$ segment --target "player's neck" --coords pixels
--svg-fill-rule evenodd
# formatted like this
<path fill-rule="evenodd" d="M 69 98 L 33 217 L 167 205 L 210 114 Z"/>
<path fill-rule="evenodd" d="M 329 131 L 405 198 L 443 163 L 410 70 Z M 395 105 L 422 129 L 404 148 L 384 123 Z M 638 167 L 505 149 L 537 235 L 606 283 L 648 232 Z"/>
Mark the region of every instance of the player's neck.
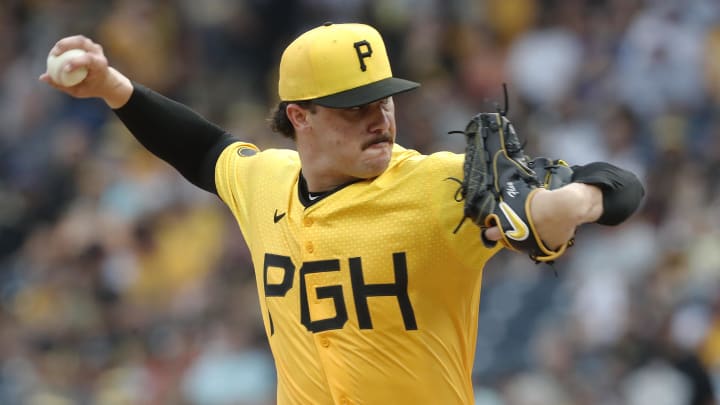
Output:
<path fill-rule="evenodd" d="M 309 206 L 313 204 L 323 198 L 351 184 L 361 180 L 362 179 L 354 179 L 328 190 L 320 192 L 314 192 L 308 191 L 308 187 L 307 182 L 302 171 L 301 170 L 299 179 L 298 190 L 300 198 L 304 205 Z"/>
<path fill-rule="evenodd" d="M 305 180 L 307 187 L 307 191 L 311 193 L 322 193 L 333 190 L 343 185 L 356 181 L 357 179 L 348 175 L 334 174 L 326 172 L 315 172 L 310 168 L 303 166 L 302 170 L 302 174 Z"/>

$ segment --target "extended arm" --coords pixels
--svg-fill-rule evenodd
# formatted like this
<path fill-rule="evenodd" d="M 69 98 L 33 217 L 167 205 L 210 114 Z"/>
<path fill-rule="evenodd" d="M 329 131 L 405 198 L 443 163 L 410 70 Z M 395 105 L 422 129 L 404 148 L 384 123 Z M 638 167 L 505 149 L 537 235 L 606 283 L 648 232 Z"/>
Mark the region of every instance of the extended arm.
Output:
<path fill-rule="evenodd" d="M 562 187 L 552 190 L 538 189 L 530 202 L 530 212 L 539 236 L 550 248 L 557 248 L 572 238 L 578 226 L 587 223 L 595 223 L 612 226 L 620 224 L 635 212 L 640 205 L 645 192 L 641 182 L 633 173 L 604 162 L 595 162 L 585 165 L 573 167 L 572 182 Z M 497 226 L 486 231 L 485 237 L 491 240 L 501 240 L 500 230 Z"/>
<path fill-rule="evenodd" d="M 119 118 L 144 147 L 176 168 L 184 177 L 197 186 L 209 192 L 216 193 L 214 178 L 215 163 L 223 149 L 235 140 L 234 138 L 184 105 L 171 100 L 145 87 L 135 83 L 132 95 L 127 103 L 114 111 Z"/>
<path fill-rule="evenodd" d="M 461 190 L 465 201 L 463 213 L 481 228 L 481 238 L 487 247 L 493 247 L 498 242 L 513 250 L 527 253 L 535 261 L 550 262 L 561 256 L 569 245 L 577 227 L 582 224 L 593 222 L 606 225 L 616 225 L 626 220 L 639 206 L 644 194 L 643 186 L 634 174 L 605 162 L 597 162 L 570 168 L 563 160 L 552 160 L 541 157 L 530 159 L 525 153 L 513 126 L 503 112 L 477 114 L 468 123 L 464 132 L 467 142 L 463 168 L 464 178 Z"/>
<path fill-rule="evenodd" d="M 72 60 L 69 69 L 88 68 L 88 76 L 78 85 L 71 87 L 64 87 L 54 82 L 46 72 L 39 79 L 72 96 L 80 98 L 96 97 L 103 99 L 141 144 L 154 154 L 169 163 L 191 182 L 204 190 L 215 193 L 214 172 L 215 162 L 225 146 L 235 141 L 231 136 L 187 107 L 135 83 L 114 68 L 110 67 L 100 45 L 83 36 L 75 36 L 61 39 L 53 48 L 50 53 L 57 56 L 67 50 L 76 48 L 85 49 L 87 53 Z"/>
<path fill-rule="evenodd" d="M 633 173 L 605 162 L 595 162 L 573 167 L 572 183 L 553 191 L 541 190 L 531 202 L 531 212 L 536 222 L 541 238 L 551 246 L 558 246 L 566 242 L 574 235 L 576 226 L 586 223 L 595 223 L 612 226 L 622 223 L 634 213 L 640 205 L 645 192 L 642 183 Z"/>

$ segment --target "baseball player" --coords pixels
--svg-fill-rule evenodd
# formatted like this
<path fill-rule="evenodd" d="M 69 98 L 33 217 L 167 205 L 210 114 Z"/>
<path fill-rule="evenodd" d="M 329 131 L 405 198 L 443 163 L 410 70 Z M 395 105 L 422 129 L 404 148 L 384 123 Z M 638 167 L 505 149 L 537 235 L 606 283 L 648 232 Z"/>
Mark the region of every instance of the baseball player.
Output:
<path fill-rule="evenodd" d="M 504 244 L 495 244 L 509 233 L 500 223 L 490 224 L 480 238 L 476 226 L 456 226 L 463 215 L 463 203 L 456 198 L 458 184 L 448 178 L 462 179 L 465 155 L 446 152 L 424 155 L 397 145 L 393 96 L 419 87 L 417 83 L 393 77 L 384 42 L 375 28 L 360 24 L 326 24 L 299 35 L 284 51 L 280 64 L 279 105 L 273 117 L 273 129 L 295 140 L 296 150 L 264 149 L 238 139 L 187 108 L 133 81 L 109 66 L 100 46 L 82 35 L 61 39 L 50 52 L 55 55 L 77 47 L 88 52 L 73 60 L 69 69 L 86 68 L 89 72 L 83 83 L 63 88 L 44 73 L 39 79 L 75 97 L 101 97 L 146 148 L 172 165 L 194 185 L 218 196 L 232 211 L 251 251 L 262 316 L 278 375 L 277 396 L 278 404 L 468 404 L 473 403 L 472 374 L 483 266 Z M 571 238 L 578 225 L 613 216 L 628 216 L 639 203 L 615 197 L 639 186 L 620 175 L 614 187 L 573 181 L 554 190 L 537 189 L 521 216 L 548 246 L 560 246 Z"/>

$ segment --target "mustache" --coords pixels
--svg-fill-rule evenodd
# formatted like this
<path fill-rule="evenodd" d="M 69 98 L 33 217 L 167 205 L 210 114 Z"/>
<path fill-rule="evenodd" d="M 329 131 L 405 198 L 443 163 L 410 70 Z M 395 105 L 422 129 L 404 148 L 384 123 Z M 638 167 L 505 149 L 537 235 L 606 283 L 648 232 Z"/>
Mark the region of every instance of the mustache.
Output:
<path fill-rule="evenodd" d="M 374 137 L 369 140 L 363 144 L 361 150 L 365 150 L 375 144 L 381 143 L 384 142 L 392 143 L 392 138 L 390 134 L 383 134 Z"/>

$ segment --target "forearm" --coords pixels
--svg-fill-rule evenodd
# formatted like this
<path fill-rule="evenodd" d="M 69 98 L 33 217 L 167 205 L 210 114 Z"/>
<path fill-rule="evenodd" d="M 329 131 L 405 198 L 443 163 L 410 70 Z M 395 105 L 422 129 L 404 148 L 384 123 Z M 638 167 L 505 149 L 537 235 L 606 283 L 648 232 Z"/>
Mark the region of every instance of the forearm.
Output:
<path fill-rule="evenodd" d="M 554 247 L 562 245 L 572 237 L 577 226 L 590 222 L 606 225 L 617 225 L 623 222 L 637 210 L 645 193 L 643 185 L 633 173 L 605 162 L 594 162 L 586 165 L 573 167 L 572 182 L 563 187 L 550 191 L 542 189 L 536 192 L 530 204 L 531 215 L 539 235 L 548 246 Z"/>
<path fill-rule="evenodd" d="M 215 193 L 214 174 L 215 161 L 226 146 L 235 140 L 219 127 L 211 123 L 186 106 L 171 100 L 137 83 L 132 83 L 132 91 L 126 102 L 113 111 L 143 146 L 155 155 L 169 163 L 191 182 L 207 191 Z M 118 97 L 118 102 L 123 97 Z"/>

